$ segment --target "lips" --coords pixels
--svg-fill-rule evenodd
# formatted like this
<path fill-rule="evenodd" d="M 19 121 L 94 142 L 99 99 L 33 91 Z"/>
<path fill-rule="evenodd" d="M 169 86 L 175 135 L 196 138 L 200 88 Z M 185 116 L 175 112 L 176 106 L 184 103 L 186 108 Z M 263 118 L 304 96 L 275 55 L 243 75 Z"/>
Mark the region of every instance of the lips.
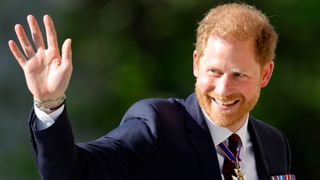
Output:
<path fill-rule="evenodd" d="M 236 105 L 240 100 L 238 99 L 221 100 L 213 98 L 212 98 L 215 103 L 220 107 L 224 109 L 228 109 Z"/>

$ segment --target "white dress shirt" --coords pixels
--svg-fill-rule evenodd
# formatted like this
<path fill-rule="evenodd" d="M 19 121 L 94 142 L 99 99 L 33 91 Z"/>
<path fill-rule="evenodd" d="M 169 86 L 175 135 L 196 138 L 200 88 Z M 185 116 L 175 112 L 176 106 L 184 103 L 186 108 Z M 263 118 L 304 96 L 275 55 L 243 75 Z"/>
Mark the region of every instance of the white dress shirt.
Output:
<path fill-rule="evenodd" d="M 245 124 L 234 134 L 236 134 L 240 137 L 242 145 L 241 148 L 240 153 L 240 157 L 241 161 L 240 162 L 241 172 L 244 173 L 244 179 L 253 180 L 258 180 L 257 170 L 256 169 L 256 165 L 253 148 L 252 144 L 248 130 L 248 119 L 249 115 L 247 115 L 247 118 Z M 225 158 L 219 146 L 218 145 L 223 142 L 227 141 L 228 137 L 232 135 L 234 133 L 229 130 L 229 129 L 222 127 L 220 127 L 213 122 L 206 113 L 202 110 L 202 111 L 205 116 L 206 122 L 216 149 L 221 172 L 223 167 L 224 158 Z M 224 180 L 223 174 L 221 173 L 222 179 Z"/>
<path fill-rule="evenodd" d="M 60 116 L 64 109 L 64 106 L 66 105 L 63 105 L 55 111 L 49 114 L 41 110 L 34 104 L 34 109 L 35 113 L 39 120 L 37 121 L 35 121 L 35 126 L 37 130 L 43 130 L 49 127 L 53 124 L 54 124 L 55 120 Z"/>

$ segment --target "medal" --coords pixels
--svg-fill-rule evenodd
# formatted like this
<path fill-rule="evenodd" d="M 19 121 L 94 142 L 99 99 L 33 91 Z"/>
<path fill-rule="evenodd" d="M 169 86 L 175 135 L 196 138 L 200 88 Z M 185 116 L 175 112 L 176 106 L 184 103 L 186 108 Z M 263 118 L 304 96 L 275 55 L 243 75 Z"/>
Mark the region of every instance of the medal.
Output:
<path fill-rule="evenodd" d="M 232 174 L 232 180 L 244 180 L 244 174 L 241 170 L 239 161 L 240 162 L 241 161 L 240 156 L 241 145 L 239 148 L 238 152 L 235 157 L 232 152 L 229 149 L 224 143 L 220 143 L 219 146 L 223 153 L 225 157 L 229 159 L 229 160 L 235 164 L 235 168 L 234 169 L 236 176 L 233 176 Z"/>
<path fill-rule="evenodd" d="M 239 162 L 240 161 L 236 160 L 235 165 L 235 170 L 234 168 L 235 173 L 237 176 L 238 177 L 232 176 L 232 178 L 234 180 L 244 180 L 244 175 L 241 171 L 240 164 L 239 166 Z"/>

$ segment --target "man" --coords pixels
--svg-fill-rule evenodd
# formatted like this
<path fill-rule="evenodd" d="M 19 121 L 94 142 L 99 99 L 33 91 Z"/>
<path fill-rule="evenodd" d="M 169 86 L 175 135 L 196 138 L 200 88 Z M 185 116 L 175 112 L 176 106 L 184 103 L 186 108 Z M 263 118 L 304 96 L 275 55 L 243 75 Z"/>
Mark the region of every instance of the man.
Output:
<path fill-rule="evenodd" d="M 267 86 L 273 71 L 274 65 L 273 61 L 277 38 L 276 33 L 265 15 L 250 5 L 233 3 L 218 6 L 212 9 L 200 23 L 197 32 L 196 48 L 193 54 L 193 72 L 196 79 L 195 92 L 184 100 L 174 98 L 166 99 L 148 99 L 137 102 L 127 111 L 118 127 L 104 136 L 91 142 L 75 144 L 65 105 L 65 94 L 70 78 L 72 70 L 71 55 L 71 40 L 67 38 L 62 47 L 62 56 L 60 56 L 55 29 L 52 20 L 47 14 L 44 18 L 48 47 L 46 50 L 37 21 L 31 15 L 27 17 L 36 51 L 32 47 L 21 25 L 16 25 L 15 30 L 25 55 L 21 53 L 14 41 L 9 41 L 9 47 L 22 68 L 24 72 L 29 90 L 33 94 L 35 105 L 30 118 L 30 123 L 33 147 L 37 165 L 42 179 L 95 179 L 130 179 L 193 180 L 246 179 L 253 180 L 257 179 L 266 180 L 272 178 L 295 178 L 289 175 L 291 160 L 288 142 L 286 138 L 282 133 L 270 126 L 249 116 L 249 112 L 253 109 L 258 100 L 261 88 Z"/>

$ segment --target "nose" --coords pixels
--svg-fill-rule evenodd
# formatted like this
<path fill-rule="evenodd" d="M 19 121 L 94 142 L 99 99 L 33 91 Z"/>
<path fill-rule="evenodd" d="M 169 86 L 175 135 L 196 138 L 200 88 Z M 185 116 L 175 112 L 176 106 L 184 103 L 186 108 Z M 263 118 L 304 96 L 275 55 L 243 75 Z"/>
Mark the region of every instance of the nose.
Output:
<path fill-rule="evenodd" d="M 218 78 L 215 85 L 215 93 L 220 96 L 222 97 L 226 97 L 232 94 L 232 93 L 234 86 L 233 88 L 232 76 L 231 78 L 228 74 L 224 74 Z"/>

